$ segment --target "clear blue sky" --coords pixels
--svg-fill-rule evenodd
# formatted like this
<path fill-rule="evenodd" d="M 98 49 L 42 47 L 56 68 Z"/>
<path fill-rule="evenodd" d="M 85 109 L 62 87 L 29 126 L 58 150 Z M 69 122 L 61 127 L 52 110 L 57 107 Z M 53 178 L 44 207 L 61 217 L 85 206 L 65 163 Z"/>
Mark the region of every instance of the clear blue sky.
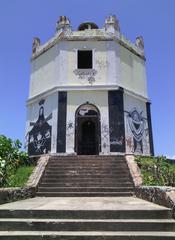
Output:
<path fill-rule="evenodd" d="M 60 0 L 0 0 L 0 133 L 12 138 L 24 141 L 25 125 L 26 113 L 25 102 L 28 96 L 30 69 L 30 61 L 32 41 L 34 36 L 38 36 L 43 43 L 54 35 L 56 21 L 60 15 L 65 15 L 69 17 L 74 29 L 82 22 L 89 20 L 95 22 L 101 27 L 103 26 L 105 17 L 111 13 L 116 15 L 119 19 L 122 33 L 131 41 L 135 41 L 136 36 L 141 35 L 144 37 L 145 45 L 145 52 L 147 60 L 147 72 L 149 96 L 152 101 L 152 116 L 155 153 L 171 156 L 175 156 L 175 142 L 174 138 L 175 134 L 175 76 L 175 12 L 175 0 L 75 0 L 64 1 Z"/>

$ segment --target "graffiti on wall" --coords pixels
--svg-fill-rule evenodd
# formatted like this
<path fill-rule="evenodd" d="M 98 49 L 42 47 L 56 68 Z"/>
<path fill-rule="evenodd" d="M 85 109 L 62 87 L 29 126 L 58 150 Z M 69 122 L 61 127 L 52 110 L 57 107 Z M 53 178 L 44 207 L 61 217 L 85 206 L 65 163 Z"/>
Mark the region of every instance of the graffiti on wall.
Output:
<path fill-rule="evenodd" d="M 101 136 L 102 148 L 105 152 L 108 151 L 109 145 L 109 127 L 106 123 L 102 123 L 101 126 Z"/>
<path fill-rule="evenodd" d="M 73 135 L 74 133 L 74 123 L 71 121 L 69 121 L 66 127 L 66 136 L 69 137 Z"/>
<path fill-rule="evenodd" d="M 139 113 L 136 108 L 134 108 L 128 113 L 127 118 L 129 126 L 131 133 L 132 133 L 134 146 L 133 147 L 133 152 L 139 153 L 143 153 L 143 142 L 145 127 L 145 123 L 144 119 L 142 115 L 143 112 L 141 112 Z M 131 146 L 131 139 L 128 139 L 128 144 L 126 140 L 126 143 Z"/>
<path fill-rule="evenodd" d="M 52 120 L 52 113 L 48 116 L 45 119 L 44 112 L 44 104 L 45 100 L 41 100 L 39 103 L 40 109 L 39 107 L 39 112 L 37 121 L 35 122 L 30 122 L 30 126 L 34 127 L 29 131 L 28 136 L 28 151 L 29 155 L 39 155 L 48 153 L 51 149 L 51 139 L 52 129 L 51 124 L 50 126 L 48 122 L 51 118 Z"/>
<path fill-rule="evenodd" d="M 102 123 L 101 126 L 101 133 L 102 147 L 104 151 L 105 149 L 105 152 L 110 152 L 110 145 L 116 145 L 121 146 L 123 144 L 124 138 L 123 136 L 119 137 L 113 137 L 113 138 L 109 140 L 109 136 L 110 132 L 114 131 L 112 130 L 112 126 L 110 129 L 109 126 L 109 125 L 105 123 Z"/>
<path fill-rule="evenodd" d="M 95 76 L 97 73 L 98 72 L 94 69 L 75 69 L 74 72 L 74 74 L 78 76 L 79 79 L 83 81 L 82 83 L 85 83 L 90 82 L 88 83 L 92 85 L 95 81 Z"/>
<path fill-rule="evenodd" d="M 100 59 L 96 60 L 95 64 L 96 68 L 100 70 L 101 71 L 108 67 L 109 66 L 109 62 L 104 60 L 98 60 Z"/>
<path fill-rule="evenodd" d="M 118 145 L 122 146 L 124 138 L 122 135 L 121 137 L 115 138 L 114 139 L 110 141 L 110 145 Z"/>
<path fill-rule="evenodd" d="M 66 144 L 67 148 L 69 148 L 69 152 L 71 148 L 71 151 L 74 151 L 74 147 L 73 145 L 74 139 L 74 135 L 75 127 L 74 123 L 70 120 L 70 122 L 69 120 L 66 126 Z"/>

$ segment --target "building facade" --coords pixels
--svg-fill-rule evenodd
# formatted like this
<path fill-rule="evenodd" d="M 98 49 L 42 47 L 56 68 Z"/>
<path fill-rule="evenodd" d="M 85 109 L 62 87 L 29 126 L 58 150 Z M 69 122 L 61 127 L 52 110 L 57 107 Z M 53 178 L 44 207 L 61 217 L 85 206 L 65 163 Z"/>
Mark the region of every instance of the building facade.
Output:
<path fill-rule="evenodd" d="M 78 30 L 74 31 L 71 26 L 70 21 L 67 17 L 61 16 L 57 23 L 55 36 L 44 44 L 41 44 L 39 38 L 34 38 L 31 62 L 30 90 L 27 102 L 26 140 L 29 155 L 39 155 L 48 153 L 55 154 L 102 155 L 130 153 L 135 154 L 154 155 L 151 121 L 150 104 L 147 93 L 147 82 L 145 70 L 145 66 L 144 45 L 142 37 L 137 37 L 135 44 L 130 42 L 121 34 L 118 19 L 114 16 L 110 16 L 105 19 L 104 27 L 99 29 L 95 23 L 88 22 L 80 24 Z"/>

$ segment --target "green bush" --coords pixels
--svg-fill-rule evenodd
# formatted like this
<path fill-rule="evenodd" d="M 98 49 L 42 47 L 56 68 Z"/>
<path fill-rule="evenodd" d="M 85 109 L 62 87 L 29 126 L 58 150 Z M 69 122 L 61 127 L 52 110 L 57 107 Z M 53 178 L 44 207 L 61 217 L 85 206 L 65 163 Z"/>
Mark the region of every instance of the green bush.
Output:
<path fill-rule="evenodd" d="M 14 174 L 19 166 L 30 165 L 29 157 L 28 156 L 26 152 L 22 151 L 21 150 L 22 145 L 20 141 L 18 140 L 13 141 L 13 140 L 3 135 L 0 135 L 0 187 L 2 187 L 8 184 L 10 176 Z"/>
<path fill-rule="evenodd" d="M 175 164 L 171 164 L 164 156 L 154 157 L 147 157 L 139 156 L 137 157 L 136 158 L 136 163 L 137 161 L 139 167 L 140 167 L 143 179 L 143 183 L 146 185 L 151 185 L 170 186 L 175 186 Z"/>

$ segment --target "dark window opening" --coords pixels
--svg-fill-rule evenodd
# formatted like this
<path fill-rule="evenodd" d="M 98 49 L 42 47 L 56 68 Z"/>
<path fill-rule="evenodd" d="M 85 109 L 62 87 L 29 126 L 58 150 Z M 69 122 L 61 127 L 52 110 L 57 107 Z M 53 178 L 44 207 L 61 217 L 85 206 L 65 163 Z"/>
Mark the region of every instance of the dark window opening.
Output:
<path fill-rule="evenodd" d="M 78 50 L 78 69 L 92 69 L 92 51 L 90 50 L 91 51 L 85 50 Z"/>
<path fill-rule="evenodd" d="M 90 22 L 86 22 L 81 24 L 80 25 L 78 28 L 79 31 L 82 31 L 88 29 L 98 29 L 98 26 L 94 23 Z"/>

